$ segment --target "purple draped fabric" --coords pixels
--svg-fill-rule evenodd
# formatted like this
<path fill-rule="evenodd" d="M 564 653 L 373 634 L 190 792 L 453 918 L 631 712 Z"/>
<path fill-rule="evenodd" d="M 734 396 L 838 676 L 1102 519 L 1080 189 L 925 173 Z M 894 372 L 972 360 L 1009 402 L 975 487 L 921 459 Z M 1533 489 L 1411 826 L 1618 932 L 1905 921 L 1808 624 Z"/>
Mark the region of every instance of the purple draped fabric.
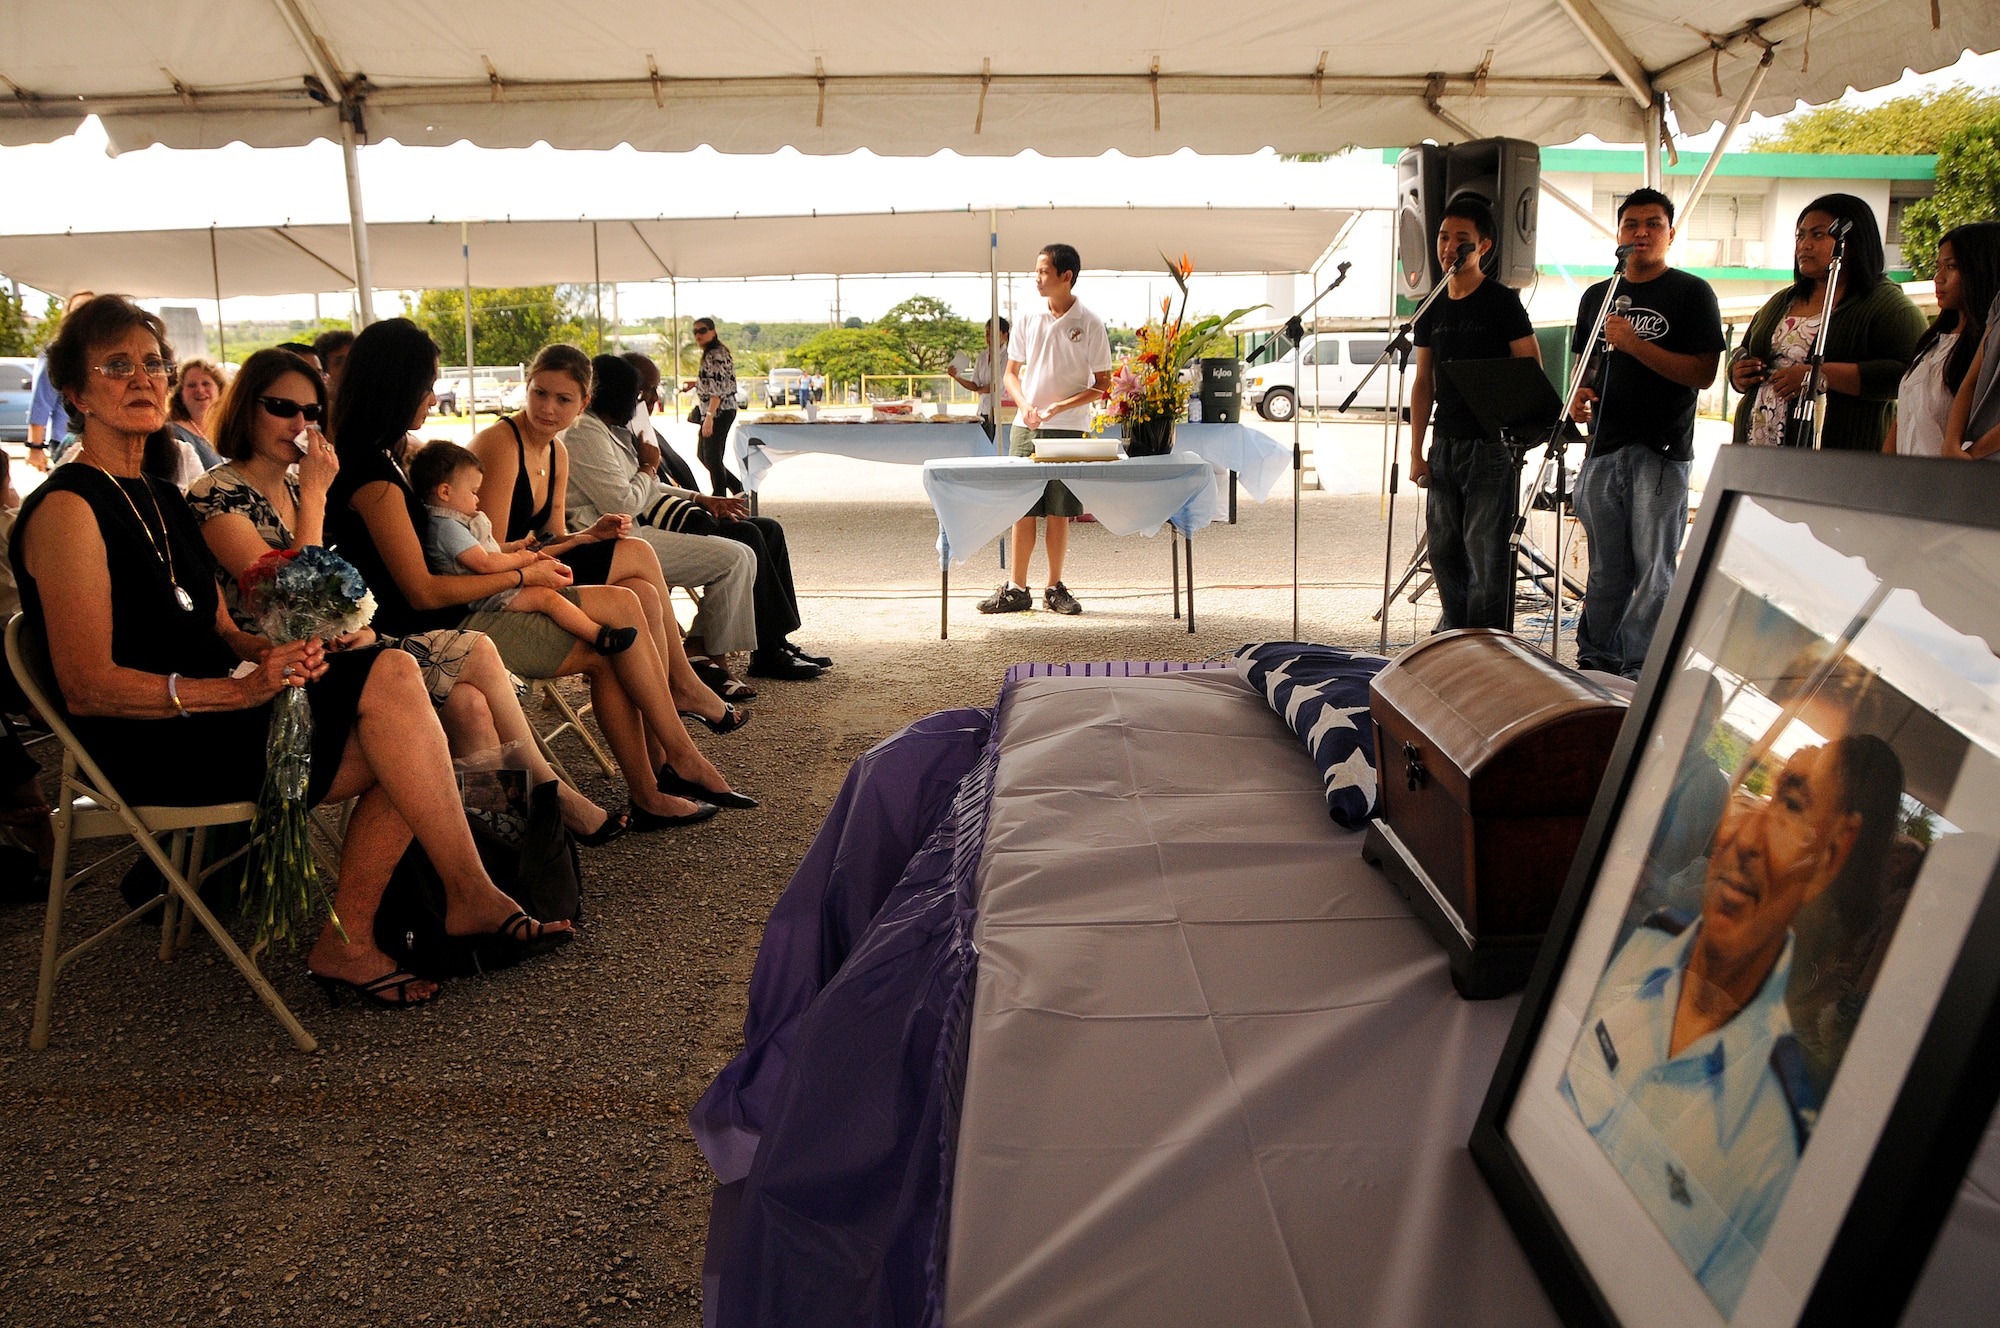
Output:
<path fill-rule="evenodd" d="M 975 765 L 992 729 L 993 710 L 969 708 L 935 713 L 909 726 L 858 757 L 813 843 L 769 917 L 751 979 L 743 1049 L 716 1078 L 689 1115 L 692 1133 L 720 1182 L 731 1183 L 746 1177 L 787 1065 L 801 1016 L 846 960 L 918 850 L 948 812 L 964 775 Z"/>
<path fill-rule="evenodd" d="M 998 749 L 988 741 L 941 822 L 916 852 L 865 934 L 817 998 L 795 1018 L 788 1054 L 747 1178 L 717 1191 L 704 1267 L 704 1320 L 711 1325 L 824 1325 L 841 1328 L 936 1323 L 941 1302 L 941 1257 L 976 953 L 971 944 L 973 888 Z"/>

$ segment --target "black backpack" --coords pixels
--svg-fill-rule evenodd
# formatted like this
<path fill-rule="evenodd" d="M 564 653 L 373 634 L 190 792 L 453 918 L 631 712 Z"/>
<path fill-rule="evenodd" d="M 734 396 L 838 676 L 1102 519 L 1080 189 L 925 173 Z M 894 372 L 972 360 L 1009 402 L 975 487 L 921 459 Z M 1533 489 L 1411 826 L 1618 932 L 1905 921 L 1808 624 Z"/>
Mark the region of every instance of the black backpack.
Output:
<path fill-rule="evenodd" d="M 433 980 L 465 976 L 507 966 L 519 958 L 511 946 L 488 937 L 453 937 L 445 932 L 445 895 L 441 880 L 420 844 L 413 841 L 396 867 L 376 913 L 374 930 L 377 945 L 405 971 Z M 573 835 L 562 823 L 556 781 L 547 781 L 531 790 L 525 829 L 518 849 L 491 833 L 476 817 L 468 821 L 483 864 L 496 886 L 513 898 L 528 915 L 540 921 L 576 921 L 582 916 L 580 857 Z"/>

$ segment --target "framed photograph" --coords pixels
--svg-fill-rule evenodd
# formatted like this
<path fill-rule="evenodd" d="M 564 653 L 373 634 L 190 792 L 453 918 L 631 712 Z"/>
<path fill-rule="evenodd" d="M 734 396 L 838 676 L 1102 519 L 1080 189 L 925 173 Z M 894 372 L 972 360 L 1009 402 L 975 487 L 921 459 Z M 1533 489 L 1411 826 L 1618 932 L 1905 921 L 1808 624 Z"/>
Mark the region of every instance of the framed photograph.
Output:
<path fill-rule="evenodd" d="M 1896 1322 L 2000 1095 L 2000 465 L 1733 447 L 1723 449 L 1570 877 L 1470 1145 L 1563 1319 L 1574 1325 L 1763 1327 Z"/>

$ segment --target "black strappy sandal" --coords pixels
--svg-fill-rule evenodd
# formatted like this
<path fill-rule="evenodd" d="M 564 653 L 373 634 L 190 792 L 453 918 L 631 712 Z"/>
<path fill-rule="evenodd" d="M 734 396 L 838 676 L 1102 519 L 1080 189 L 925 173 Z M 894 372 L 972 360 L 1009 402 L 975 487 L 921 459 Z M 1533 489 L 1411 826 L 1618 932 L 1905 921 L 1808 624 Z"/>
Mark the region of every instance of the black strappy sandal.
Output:
<path fill-rule="evenodd" d="M 524 959 L 545 954 L 570 943 L 574 938 L 574 932 L 569 930 L 547 930 L 543 924 L 517 908 L 501 925 L 489 932 L 460 936 L 447 933 L 455 940 L 470 942 L 483 942 L 512 951 L 515 959 Z"/>
<path fill-rule="evenodd" d="M 410 984 L 425 980 L 399 969 L 370 982 L 358 983 L 308 970 L 309 976 L 326 993 L 331 1008 L 338 1008 L 343 990 L 353 993 L 367 1004 L 384 1009 L 406 1009 L 429 1004 L 437 998 L 438 992 L 412 999 L 407 990 Z M 384 993 L 395 992 L 394 1000 Z"/>
<path fill-rule="evenodd" d="M 714 734 L 723 735 L 736 731 L 749 722 L 751 717 L 750 712 L 739 709 L 734 705 L 725 701 L 725 715 L 719 720 L 711 720 L 695 712 L 683 711 L 678 712 L 683 718 L 696 720 L 705 726 Z"/>

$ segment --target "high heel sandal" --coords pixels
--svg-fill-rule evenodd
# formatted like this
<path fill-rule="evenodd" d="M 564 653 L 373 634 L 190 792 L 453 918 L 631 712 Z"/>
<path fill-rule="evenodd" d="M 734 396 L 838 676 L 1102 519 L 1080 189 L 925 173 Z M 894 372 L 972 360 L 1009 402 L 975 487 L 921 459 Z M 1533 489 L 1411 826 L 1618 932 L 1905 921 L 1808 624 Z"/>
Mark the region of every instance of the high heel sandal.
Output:
<path fill-rule="evenodd" d="M 437 990 L 427 997 L 411 998 L 407 990 L 410 984 L 425 980 L 399 969 L 370 982 L 360 983 L 307 970 L 309 977 L 325 992 L 331 1008 L 338 1008 L 343 990 L 353 993 L 364 1002 L 377 1008 L 388 1009 L 412 1008 L 428 1004 L 437 998 Z M 394 1000 L 383 993 L 396 992 Z"/>
<path fill-rule="evenodd" d="M 512 952 L 513 958 L 524 959 L 548 953 L 570 943 L 574 938 L 574 932 L 569 930 L 549 930 L 539 921 L 517 909 L 496 928 L 488 932 L 460 936 L 447 932 L 454 940 L 488 942 Z"/>
<path fill-rule="evenodd" d="M 755 698 L 758 694 L 756 689 L 733 678 L 726 669 L 708 660 L 690 661 L 693 670 L 701 682 L 727 702 L 746 702 Z"/>
<path fill-rule="evenodd" d="M 710 802 L 721 808 L 741 810 L 755 809 L 761 806 L 756 799 L 730 790 L 710 790 L 680 775 L 669 765 L 662 765 L 655 776 L 660 793 L 701 802 Z"/>
<path fill-rule="evenodd" d="M 747 724 L 751 717 L 750 712 L 738 709 L 735 705 L 725 702 L 725 715 L 719 720 L 711 720 L 697 712 L 679 711 L 681 717 L 698 721 L 705 726 L 713 733 L 720 735 L 731 733 Z"/>
<path fill-rule="evenodd" d="M 607 812 L 605 819 L 596 830 L 587 833 L 571 831 L 576 843 L 582 847 L 598 847 L 609 843 L 618 838 L 630 828 L 631 818 L 626 813 L 612 814 Z"/>

